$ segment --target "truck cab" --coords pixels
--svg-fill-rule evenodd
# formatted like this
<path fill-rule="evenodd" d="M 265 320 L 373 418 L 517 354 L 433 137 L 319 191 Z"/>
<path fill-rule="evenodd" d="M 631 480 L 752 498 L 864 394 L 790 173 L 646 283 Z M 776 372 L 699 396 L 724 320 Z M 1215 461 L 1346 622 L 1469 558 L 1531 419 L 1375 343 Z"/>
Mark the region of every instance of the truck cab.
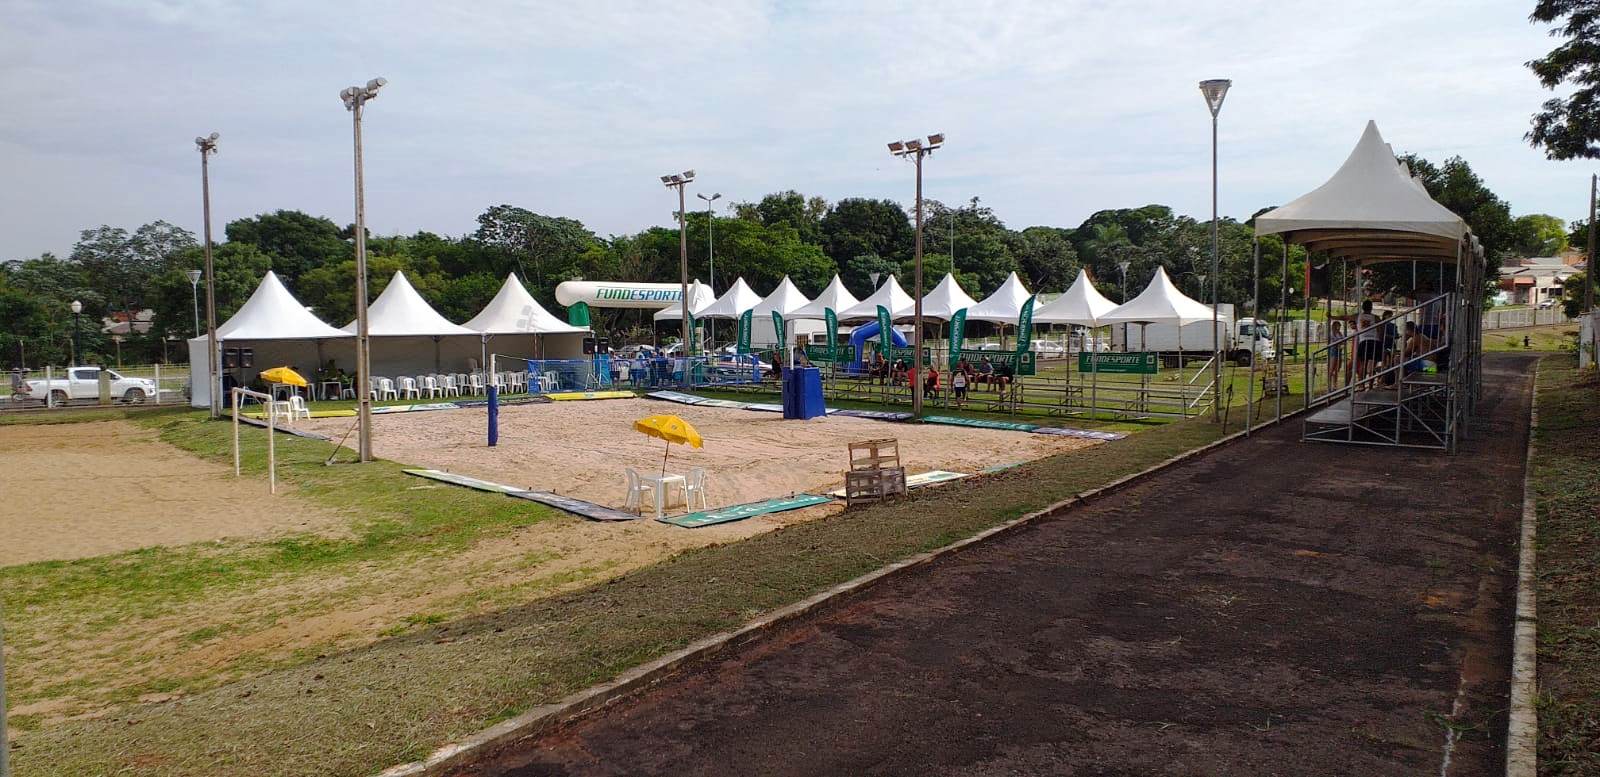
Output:
<path fill-rule="evenodd" d="M 1270 327 L 1266 321 L 1254 317 L 1237 319 L 1236 325 L 1235 349 L 1231 355 L 1231 359 L 1240 364 L 1249 364 L 1255 359 L 1270 361 L 1276 359 L 1276 351 Z"/>

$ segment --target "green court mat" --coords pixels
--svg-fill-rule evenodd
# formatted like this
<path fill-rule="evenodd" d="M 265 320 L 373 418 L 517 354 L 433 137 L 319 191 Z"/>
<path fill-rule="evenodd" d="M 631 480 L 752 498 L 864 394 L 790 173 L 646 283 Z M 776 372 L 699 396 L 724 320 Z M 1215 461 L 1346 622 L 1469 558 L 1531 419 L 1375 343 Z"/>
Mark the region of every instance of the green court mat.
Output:
<path fill-rule="evenodd" d="M 1039 425 L 1035 424 L 955 417 L 936 415 L 922 417 L 922 421 L 928 423 L 954 425 L 978 428 L 1028 432 L 1038 429 Z"/>
<path fill-rule="evenodd" d="M 527 491 L 526 489 L 505 485 L 457 474 L 431 469 L 406 469 L 401 470 L 406 474 L 471 488 L 476 490 L 509 495 Z"/>
<path fill-rule="evenodd" d="M 687 528 L 694 528 L 736 521 L 762 515 L 798 509 L 832 501 L 831 497 L 806 494 L 798 494 L 788 497 L 778 498 L 676 516 L 668 516 L 657 519 L 661 522 Z"/>

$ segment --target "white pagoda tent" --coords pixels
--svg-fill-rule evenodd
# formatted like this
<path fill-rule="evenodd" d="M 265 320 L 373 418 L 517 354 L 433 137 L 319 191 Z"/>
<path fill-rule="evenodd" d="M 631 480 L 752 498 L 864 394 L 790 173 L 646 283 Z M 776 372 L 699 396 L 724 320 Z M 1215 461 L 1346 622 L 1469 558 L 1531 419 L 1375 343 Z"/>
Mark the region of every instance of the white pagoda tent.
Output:
<path fill-rule="evenodd" d="M 803 319 L 792 322 L 793 314 L 813 303 L 793 283 L 786 275 L 771 293 L 752 308 L 752 325 L 751 342 L 753 346 L 761 347 L 775 345 L 777 338 L 772 316 L 775 311 L 787 321 L 792 321 L 787 328 L 792 343 L 792 335 L 803 334 L 810 335 L 825 331 L 825 326 Z M 851 305 L 856 301 L 852 298 Z"/>
<path fill-rule="evenodd" d="M 1080 269 L 1078 276 L 1070 288 L 1058 298 L 1034 310 L 1033 320 L 1037 323 L 1064 324 L 1092 327 L 1099 326 L 1105 316 L 1118 306 L 1099 293 L 1091 281 L 1086 270 Z"/>
<path fill-rule="evenodd" d="M 383 291 L 368 307 L 367 315 L 371 372 L 373 376 L 403 376 L 434 372 L 465 372 L 483 368 L 485 335 L 449 321 L 431 307 L 420 295 L 401 271 L 397 271 Z M 357 322 L 353 321 L 342 328 L 347 334 L 356 334 Z"/>
<path fill-rule="evenodd" d="M 1214 314 L 1213 309 L 1183 294 L 1171 281 L 1164 268 L 1158 266 L 1156 274 L 1144 290 L 1137 296 L 1098 319 L 1099 324 L 1135 324 L 1143 326 L 1155 324 L 1171 325 L 1177 328 L 1178 339 L 1181 344 L 1186 331 L 1193 331 L 1191 342 L 1197 344 L 1214 342 L 1203 330 L 1211 329 Z M 1218 334 L 1225 334 L 1232 325 L 1231 316 L 1217 315 Z M 1225 335 L 1215 341 L 1225 342 Z"/>
<path fill-rule="evenodd" d="M 894 275 L 890 275 L 872 295 L 843 311 L 836 311 L 839 319 L 875 319 L 877 315 L 877 308 L 881 306 L 886 307 L 892 320 L 912 317 L 915 306 L 915 300 L 905 292 L 896 279 Z"/>
<path fill-rule="evenodd" d="M 952 274 L 947 273 L 935 287 L 922 299 L 923 317 L 949 322 L 954 317 L 957 311 L 974 307 L 977 303 L 958 284 Z"/>
<path fill-rule="evenodd" d="M 491 350 L 500 353 L 545 358 L 576 358 L 582 355 L 582 338 L 590 334 L 589 328 L 570 325 L 550 313 L 533 298 L 513 272 L 507 278 L 496 295 L 476 316 L 461 326 L 490 337 Z"/>
<path fill-rule="evenodd" d="M 839 275 L 835 274 L 830 282 L 815 299 L 785 314 L 788 319 L 815 319 L 820 320 L 825 318 L 825 310 L 832 309 L 837 317 L 846 310 L 859 304 L 859 300 L 852 295 L 844 285 Z"/>
<path fill-rule="evenodd" d="M 699 316 L 702 310 L 715 301 L 715 294 L 709 286 L 696 280 L 689 284 L 689 309 L 692 315 Z M 653 320 L 657 322 L 681 320 L 683 307 L 682 302 L 672 304 L 654 313 Z"/>
<path fill-rule="evenodd" d="M 260 371 L 277 366 L 290 366 L 310 379 L 320 364 L 343 353 L 349 353 L 353 369 L 354 337 L 320 320 L 291 294 L 275 273 L 269 270 L 244 305 L 217 329 L 219 346 L 224 352 L 224 372 L 236 385 L 249 385 Z M 189 339 L 191 387 L 191 406 L 209 407 L 212 384 L 206 335 Z"/>
<path fill-rule="evenodd" d="M 745 311 L 753 308 L 762 301 L 762 297 L 752 290 L 741 276 L 721 296 L 703 308 L 694 311 L 694 315 L 698 318 L 738 319 Z"/>
<path fill-rule="evenodd" d="M 1017 325 L 1024 305 L 1031 296 L 1016 273 L 1012 272 L 1002 284 L 985 299 L 968 309 L 967 317 L 969 321 L 983 321 L 1002 324 Z"/>

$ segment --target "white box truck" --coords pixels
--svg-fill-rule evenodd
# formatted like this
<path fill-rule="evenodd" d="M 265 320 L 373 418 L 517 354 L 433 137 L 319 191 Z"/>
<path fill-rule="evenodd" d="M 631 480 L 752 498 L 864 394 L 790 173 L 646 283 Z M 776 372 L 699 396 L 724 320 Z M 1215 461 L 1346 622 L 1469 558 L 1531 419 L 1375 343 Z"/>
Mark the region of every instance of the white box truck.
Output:
<path fill-rule="evenodd" d="M 1202 321 L 1184 325 L 1181 329 L 1173 324 L 1111 324 L 1113 350 L 1149 351 L 1175 355 L 1181 352 L 1187 356 L 1208 356 L 1213 352 L 1212 321 Z M 1217 330 L 1222 333 L 1221 349 L 1226 360 L 1247 366 L 1253 358 L 1269 361 L 1277 357 L 1270 330 L 1266 322 L 1257 318 L 1244 318 L 1235 322 L 1232 304 L 1218 305 Z"/>

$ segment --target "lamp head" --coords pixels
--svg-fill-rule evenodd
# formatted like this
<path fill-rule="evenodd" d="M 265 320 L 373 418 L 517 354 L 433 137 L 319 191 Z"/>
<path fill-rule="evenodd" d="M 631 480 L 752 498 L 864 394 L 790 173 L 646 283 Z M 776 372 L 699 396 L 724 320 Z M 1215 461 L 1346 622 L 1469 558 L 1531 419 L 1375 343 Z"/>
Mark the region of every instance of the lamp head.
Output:
<path fill-rule="evenodd" d="M 905 148 L 909 151 L 917 151 L 922 148 L 922 144 L 920 140 L 913 139 L 905 142 Z"/>
<path fill-rule="evenodd" d="M 72 313 L 77 314 L 81 313 L 83 307 L 81 302 L 77 300 L 73 300 L 70 304 L 69 307 Z"/>
<path fill-rule="evenodd" d="M 693 180 L 695 177 L 695 171 L 691 169 L 683 172 L 682 177 L 683 180 Z"/>
<path fill-rule="evenodd" d="M 197 269 L 192 269 L 186 272 L 186 276 L 188 277 L 192 284 L 198 284 L 199 281 L 203 274 L 201 270 Z"/>
<path fill-rule="evenodd" d="M 208 137 L 211 142 L 215 142 L 220 139 L 220 134 L 217 132 L 212 132 Z"/>
<path fill-rule="evenodd" d="M 946 137 L 941 133 L 936 133 L 928 136 L 928 142 L 930 146 L 937 146 L 942 144 Z"/>
<path fill-rule="evenodd" d="M 373 93 L 368 96 L 375 96 L 377 91 L 387 84 L 387 79 L 380 77 L 368 81 L 365 86 L 368 92 Z"/>
<path fill-rule="evenodd" d="M 673 177 L 669 175 L 661 175 L 661 180 L 664 185 L 671 185 L 673 181 Z"/>
<path fill-rule="evenodd" d="M 1218 115 L 1223 104 L 1225 97 L 1231 86 L 1231 79 L 1209 79 L 1200 82 L 1199 86 L 1206 101 L 1213 118 Z"/>
<path fill-rule="evenodd" d="M 896 154 L 901 153 L 904 149 L 904 143 L 900 141 L 895 141 L 888 144 L 888 148 L 892 154 Z"/>

